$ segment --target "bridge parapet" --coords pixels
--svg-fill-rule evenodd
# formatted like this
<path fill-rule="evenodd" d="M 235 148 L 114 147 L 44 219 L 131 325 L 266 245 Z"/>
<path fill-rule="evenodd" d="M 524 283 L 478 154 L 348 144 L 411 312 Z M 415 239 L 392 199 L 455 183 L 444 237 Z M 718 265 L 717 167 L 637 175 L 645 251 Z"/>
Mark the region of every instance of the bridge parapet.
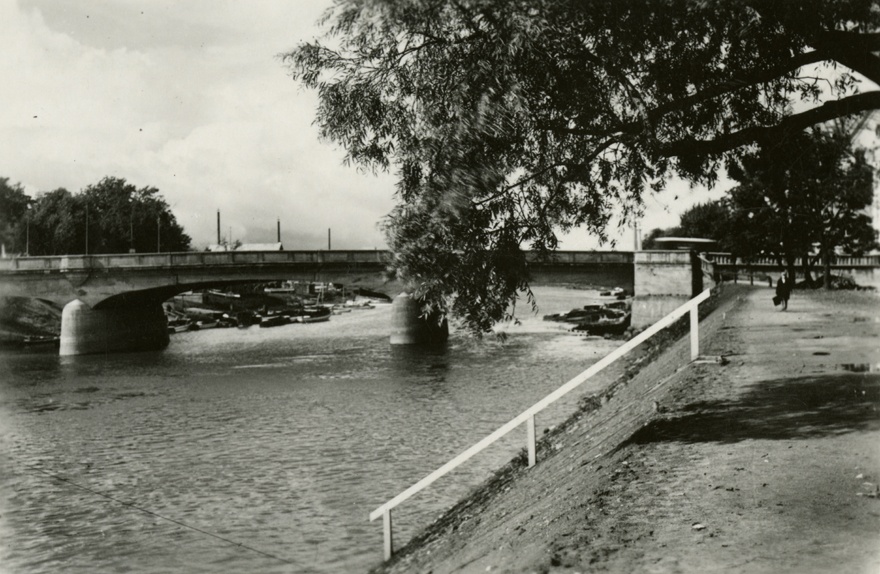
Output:
<path fill-rule="evenodd" d="M 634 252 L 604 251 L 558 251 L 553 253 L 549 261 L 541 261 L 542 263 L 580 265 L 603 264 L 632 264 L 634 260 Z M 536 263 L 540 261 L 537 253 L 530 251 L 526 253 L 526 260 L 530 263 Z"/>
<path fill-rule="evenodd" d="M 730 253 L 709 253 L 705 254 L 717 265 L 728 266 L 738 265 L 737 266 L 765 267 L 769 268 L 780 269 L 780 265 L 775 258 L 767 257 L 756 258 L 748 262 L 745 259 L 733 257 Z M 875 268 L 880 267 L 880 255 L 868 255 L 863 257 L 843 256 L 834 256 L 832 263 L 832 268 L 856 268 L 860 267 L 871 268 Z M 801 258 L 798 258 L 795 263 L 795 267 L 801 267 L 803 263 Z"/>
<path fill-rule="evenodd" d="M 101 269 L 134 269 L 244 265 L 303 263 L 323 264 L 330 263 L 351 263 L 384 264 L 389 256 L 389 252 L 376 250 L 354 250 L 350 251 L 252 251 L 159 253 L 149 254 L 69 255 L 60 256 L 26 257 L 0 259 L 0 272 L 56 271 L 60 272 Z"/>

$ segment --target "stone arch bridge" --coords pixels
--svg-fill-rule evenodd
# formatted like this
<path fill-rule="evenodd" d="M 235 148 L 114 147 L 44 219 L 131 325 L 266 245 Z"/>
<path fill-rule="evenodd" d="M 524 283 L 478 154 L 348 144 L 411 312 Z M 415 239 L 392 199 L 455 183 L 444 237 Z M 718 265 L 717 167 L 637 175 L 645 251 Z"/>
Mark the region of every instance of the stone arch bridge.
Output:
<path fill-rule="evenodd" d="M 340 283 L 350 287 L 361 287 L 395 296 L 404 288 L 386 275 L 390 253 L 386 251 L 335 251 L 198 252 L 139 254 L 85 255 L 0 259 L 0 296 L 24 296 L 49 300 L 63 306 L 61 348 L 62 355 L 163 348 L 169 341 L 161 303 L 181 292 L 261 281 L 290 280 Z M 531 253 L 533 284 L 555 284 L 619 286 L 631 290 L 634 284 L 632 252 L 557 252 L 551 262 L 538 262 Z"/>
<path fill-rule="evenodd" d="M 339 283 L 352 287 L 361 287 L 395 296 L 404 288 L 386 275 L 390 254 L 384 250 L 343 251 L 199 252 L 8 258 L 0 260 L 0 296 L 23 296 L 50 300 L 63 306 L 61 354 L 80 354 L 164 348 L 169 341 L 162 302 L 184 291 L 261 281 L 292 280 Z M 637 327 L 649 325 L 724 275 L 759 272 L 772 273 L 780 271 L 773 261 L 758 260 L 745 267 L 727 254 L 715 253 L 701 256 L 682 250 L 629 252 L 563 251 L 554 253 L 551 261 L 539 261 L 535 254 L 528 253 L 532 285 L 549 285 L 622 287 L 636 294 L 632 308 L 632 324 Z M 834 265 L 835 273 L 850 275 L 861 285 L 880 287 L 880 255 L 860 258 L 840 258 Z"/>

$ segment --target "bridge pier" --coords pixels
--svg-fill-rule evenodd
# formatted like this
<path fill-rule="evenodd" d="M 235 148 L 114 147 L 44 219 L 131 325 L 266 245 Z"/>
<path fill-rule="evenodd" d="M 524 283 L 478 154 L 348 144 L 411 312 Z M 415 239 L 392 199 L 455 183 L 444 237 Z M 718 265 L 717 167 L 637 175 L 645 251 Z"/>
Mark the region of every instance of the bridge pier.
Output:
<path fill-rule="evenodd" d="M 652 324 L 676 308 L 701 292 L 704 288 L 704 275 L 700 260 L 695 252 L 683 250 L 668 251 L 644 251 L 635 253 L 634 262 L 634 296 L 632 304 L 631 325 L 636 328 L 643 328 Z"/>
<path fill-rule="evenodd" d="M 439 345 L 445 343 L 449 337 L 448 324 L 445 318 L 439 323 L 435 317 L 421 318 L 421 307 L 419 301 L 406 293 L 401 293 L 392 301 L 392 313 L 390 343 L 394 345 L 408 345 L 412 344 L 431 345 Z"/>
<path fill-rule="evenodd" d="M 60 345 L 59 355 L 76 355 L 136 351 L 160 350 L 167 346 L 169 341 L 166 319 L 160 303 L 142 303 L 132 307 L 116 307 L 104 309 L 94 309 L 78 299 L 66 304 L 62 311 Z"/>

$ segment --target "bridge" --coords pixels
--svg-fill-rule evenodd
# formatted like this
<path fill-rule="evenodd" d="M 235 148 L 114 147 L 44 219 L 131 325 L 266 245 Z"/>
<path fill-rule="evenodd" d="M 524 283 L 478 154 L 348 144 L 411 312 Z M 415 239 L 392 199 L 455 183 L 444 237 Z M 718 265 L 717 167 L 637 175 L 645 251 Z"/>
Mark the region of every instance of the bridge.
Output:
<path fill-rule="evenodd" d="M 75 354 L 161 348 L 169 343 L 161 303 L 181 292 L 255 282 L 289 280 L 342 283 L 347 286 L 367 288 L 394 296 L 403 290 L 403 286 L 386 276 L 390 254 L 386 251 L 246 251 L 52 256 L 0 259 L 0 296 L 23 296 L 49 300 L 63 306 L 61 354 Z M 617 252 L 558 252 L 551 262 L 538 262 L 536 256 L 530 253 L 534 284 L 608 285 L 633 289 L 633 254 Z"/>
<path fill-rule="evenodd" d="M 61 354 L 77 354 L 163 348 L 169 341 L 161 302 L 186 291 L 255 282 L 289 280 L 339 283 L 383 292 L 393 296 L 403 291 L 403 286 L 387 277 L 390 252 L 375 250 L 352 251 L 250 251 L 56 256 L 0 259 L 0 296 L 23 296 L 50 300 L 63 306 Z M 555 252 L 550 261 L 540 261 L 535 253 L 527 253 L 532 285 L 619 286 L 634 292 L 633 326 L 648 325 L 701 290 L 719 274 L 777 273 L 781 270 L 773 260 L 757 260 L 748 266 L 722 253 L 707 254 L 712 270 L 691 251 L 626 252 L 570 251 Z M 838 258 L 833 267 L 835 274 L 848 274 L 861 285 L 879 287 L 880 255 L 858 258 Z"/>

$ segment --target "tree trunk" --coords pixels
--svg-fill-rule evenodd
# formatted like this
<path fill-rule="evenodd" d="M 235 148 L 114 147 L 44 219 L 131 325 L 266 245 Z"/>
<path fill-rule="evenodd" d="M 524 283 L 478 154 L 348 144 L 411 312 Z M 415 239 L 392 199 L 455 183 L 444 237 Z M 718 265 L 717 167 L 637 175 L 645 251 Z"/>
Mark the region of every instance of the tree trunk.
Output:
<path fill-rule="evenodd" d="M 788 274 L 793 286 L 796 284 L 795 276 L 796 262 L 796 257 L 792 254 L 786 254 L 786 263 L 785 268 L 788 272 Z"/>
<path fill-rule="evenodd" d="M 802 265 L 805 284 L 811 288 L 813 287 L 813 281 L 811 271 L 811 267 L 808 253 L 804 253 L 802 260 Z"/>
<path fill-rule="evenodd" d="M 822 251 L 824 272 L 823 274 L 824 278 L 823 285 L 826 290 L 830 290 L 832 285 L 831 284 L 831 253 L 830 249 L 823 247 Z"/>

